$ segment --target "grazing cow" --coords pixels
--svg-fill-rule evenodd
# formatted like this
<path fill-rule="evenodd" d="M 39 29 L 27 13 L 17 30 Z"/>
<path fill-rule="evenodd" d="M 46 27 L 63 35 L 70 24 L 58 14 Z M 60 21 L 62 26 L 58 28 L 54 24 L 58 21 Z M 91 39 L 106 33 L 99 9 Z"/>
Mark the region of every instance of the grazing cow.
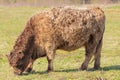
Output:
<path fill-rule="evenodd" d="M 57 8 L 52 8 L 52 9 L 45 12 L 42 12 L 38 13 L 30 18 L 26 24 L 26 26 L 24 30 L 17 39 L 13 48 L 13 49 L 8 56 L 8 59 L 10 64 L 13 68 L 14 69 L 14 73 L 19 75 L 23 73 L 25 71 L 30 72 L 32 69 L 33 64 L 36 59 L 46 56 L 46 57 L 48 61 L 48 67 L 47 71 L 53 71 L 53 60 L 55 55 L 55 51 L 58 49 L 66 50 L 67 51 L 71 51 L 79 48 L 83 46 L 85 47 L 85 59 L 83 63 L 82 64 L 80 69 L 85 70 L 87 69 L 88 64 L 91 59 L 91 58 L 93 55 L 95 60 L 94 64 L 94 68 L 97 69 L 100 67 L 100 60 L 102 43 L 104 30 L 105 30 L 105 17 L 104 13 L 99 7 L 95 7 L 86 9 L 80 9 L 65 7 L 61 7 Z"/>

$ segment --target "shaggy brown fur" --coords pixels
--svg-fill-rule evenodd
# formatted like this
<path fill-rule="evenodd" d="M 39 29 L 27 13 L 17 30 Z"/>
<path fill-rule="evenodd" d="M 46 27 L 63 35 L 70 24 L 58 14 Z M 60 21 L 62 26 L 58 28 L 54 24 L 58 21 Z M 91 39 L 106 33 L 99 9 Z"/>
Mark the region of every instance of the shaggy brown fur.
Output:
<path fill-rule="evenodd" d="M 31 17 L 27 23 L 25 28 L 23 32 L 21 34 L 16 41 L 12 51 L 11 52 L 8 57 L 10 64 L 14 69 L 14 73 L 17 74 L 22 74 L 23 71 L 28 71 L 28 72 L 32 70 L 32 66 L 34 61 L 38 58 L 41 57 L 46 56 L 48 61 L 48 71 L 52 71 L 53 69 L 53 60 L 55 55 L 55 51 L 58 49 L 66 50 L 67 51 L 71 51 L 79 48 L 83 46 L 85 46 L 85 53 L 86 51 L 85 59 L 81 67 L 82 71 L 83 70 L 87 69 L 88 64 L 93 54 L 95 58 L 94 68 L 96 69 L 100 67 L 100 59 L 103 35 L 105 28 L 105 16 L 103 11 L 98 7 L 82 10 L 80 9 L 68 8 L 62 7 L 64 8 L 54 8 L 48 11 L 39 13 Z"/>

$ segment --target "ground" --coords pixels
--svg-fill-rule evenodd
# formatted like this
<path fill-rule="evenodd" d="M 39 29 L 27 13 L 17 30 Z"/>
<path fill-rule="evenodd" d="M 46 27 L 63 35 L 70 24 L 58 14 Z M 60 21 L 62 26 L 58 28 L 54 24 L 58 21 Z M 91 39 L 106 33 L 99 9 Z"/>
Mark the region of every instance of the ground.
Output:
<path fill-rule="evenodd" d="M 7 59 L 5 55 L 11 51 L 9 50 L 11 50 L 15 40 L 17 37 L 21 32 L 24 29 L 25 23 L 29 18 L 30 16 L 39 11 L 45 10 L 49 8 L 43 7 L 4 7 L 0 6 L 0 80 L 44 80 L 119 80 L 120 78 L 120 34 L 120 6 L 115 6 L 102 8 L 105 12 L 106 16 L 106 28 L 104 38 L 103 46 L 102 50 L 101 63 L 101 69 L 97 70 L 93 70 L 92 67 L 93 67 L 93 63 L 90 63 L 89 66 L 88 71 L 78 71 L 78 69 L 82 63 L 84 59 L 84 48 L 81 48 L 77 50 L 70 52 L 61 51 L 57 51 L 56 56 L 54 62 L 54 67 L 55 71 L 50 73 L 49 74 L 45 72 L 47 68 L 47 62 L 46 58 L 42 58 L 37 60 L 34 65 L 34 70 L 36 71 L 29 74 L 26 74 L 22 76 L 15 76 L 13 73 L 12 69 L 9 65 Z"/>

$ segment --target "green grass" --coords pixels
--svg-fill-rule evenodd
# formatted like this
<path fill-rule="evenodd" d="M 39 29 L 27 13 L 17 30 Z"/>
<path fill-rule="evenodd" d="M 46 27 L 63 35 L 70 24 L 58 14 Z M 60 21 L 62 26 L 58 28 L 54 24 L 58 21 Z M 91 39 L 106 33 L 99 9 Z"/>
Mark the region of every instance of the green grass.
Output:
<path fill-rule="evenodd" d="M 47 62 L 46 58 L 41 58 L 37 60 L 34 64 L 34 68 L 35 72 L 33 72 L 27 75 L 19 76 L 15 76 L 13 73 L 12 69 L 9 65 L 7 59 L 5 55 L 10 52 L 11 49 L 14 44 L 14 42 L 17 37 L 21 32 L 24 28 L 25 23 L 29 18 L 30 16 L 39 11 L 47 9 L 43 7 L 0 7 L 0 80 L 119 80 L 120 78 L 120 6 L 112 6 L 114 7 L 104 8 L 104 9 L 106 16 L 106 28 L 104 38 L 104 42 L 102 51 L 101 64 L 101 69 L 94 71 L 90 69 L 93 67 L 93 63 L 89 64 L 89 70 L 87 71 L 78 71 L 78 69 L 84 59 L 84 48 L 79 49 L 71 52 L 59 51 L 57 51 L 56 57 L 54 61 L 54 67 L 55 71 L 48 74 L 46 73 L 45 72 L 47 68 Z"/>

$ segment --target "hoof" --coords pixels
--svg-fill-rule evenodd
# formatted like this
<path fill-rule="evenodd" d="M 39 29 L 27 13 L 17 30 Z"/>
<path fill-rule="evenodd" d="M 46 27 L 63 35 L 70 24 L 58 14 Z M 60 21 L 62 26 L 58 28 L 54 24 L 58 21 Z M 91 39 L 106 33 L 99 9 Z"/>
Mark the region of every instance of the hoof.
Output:
<path fill-rule="evenodd" d="M 45 72 L 49 73 L 54 71 L 53 70 L 48 70 Z"/>
<path fill-rule="evenodd" d="M 82 70 L 87 70 L 87 67 L 82 65 L 80 69 L 80 70 L 84 71 Z"/>
<path fill-rule="evenodd" d="M 19 76 L 21 76 L 23 74 L 21 73 L 14 72 L 14 75 Z"/>
<path fill-rule="evenodd" d="M 100 66 L 95 66 L 94 69 L 96 70 L 100 69 Z"/>
<path fill-rule="evenodd" d="M 85 71 L 83 70 L 87 70 L 87 68 L 80 68 L 80 70 Z"/>
<path fill-rule="evenodd" d="M 24 71 L 28 73 L 32 72 L 32 68 L 29 68 Z"/>

